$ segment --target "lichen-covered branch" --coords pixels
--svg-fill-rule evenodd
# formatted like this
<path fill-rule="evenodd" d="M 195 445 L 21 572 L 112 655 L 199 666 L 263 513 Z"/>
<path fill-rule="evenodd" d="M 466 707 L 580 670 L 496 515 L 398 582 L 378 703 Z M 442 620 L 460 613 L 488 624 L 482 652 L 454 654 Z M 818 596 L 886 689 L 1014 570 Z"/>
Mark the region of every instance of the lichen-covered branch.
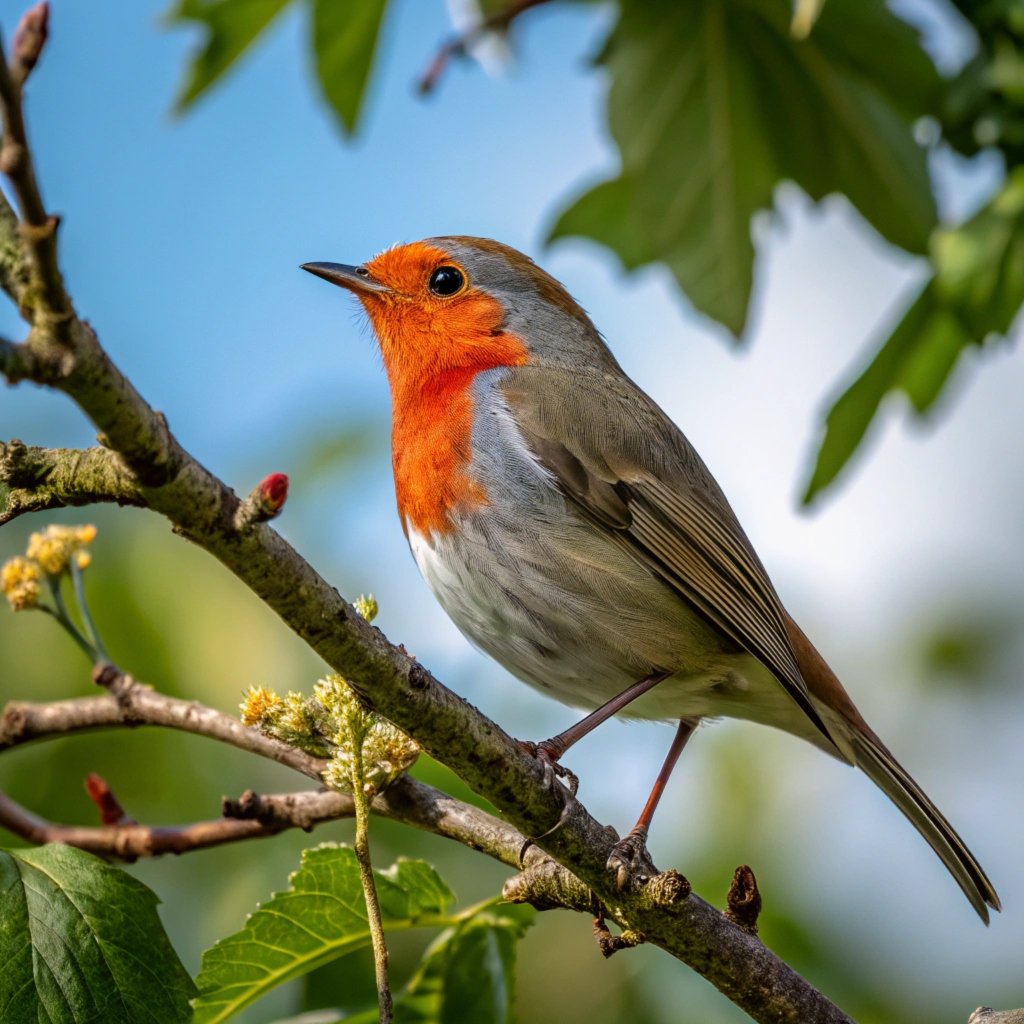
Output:
<path fill-rule="evenodd" d="M 6 443 L 0 441 L 0 484 L 7 485 L 0 495 L 0 525 L 25 513 L 60 507 L 112 502 L 122 505 L 142 506 L 144 502 L 135 479 L 116 453 L 103 448 L 77 449 L 49 449 L 27 446 L 16 440 Z"/>

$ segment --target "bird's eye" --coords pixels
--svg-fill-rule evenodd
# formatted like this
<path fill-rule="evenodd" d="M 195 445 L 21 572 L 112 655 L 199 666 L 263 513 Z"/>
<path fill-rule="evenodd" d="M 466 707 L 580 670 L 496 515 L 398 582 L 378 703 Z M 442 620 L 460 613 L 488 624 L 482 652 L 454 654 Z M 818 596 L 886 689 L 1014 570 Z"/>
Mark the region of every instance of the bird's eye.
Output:
<path fill-rule="evenodd" d="M 453 295 L 463 287 L 465 280 L 463 273 L 457 267 L 445 265 L 437 268 L 431 275 L 428 285 L 429 289 L 433 294 L 444 297 Z"/>

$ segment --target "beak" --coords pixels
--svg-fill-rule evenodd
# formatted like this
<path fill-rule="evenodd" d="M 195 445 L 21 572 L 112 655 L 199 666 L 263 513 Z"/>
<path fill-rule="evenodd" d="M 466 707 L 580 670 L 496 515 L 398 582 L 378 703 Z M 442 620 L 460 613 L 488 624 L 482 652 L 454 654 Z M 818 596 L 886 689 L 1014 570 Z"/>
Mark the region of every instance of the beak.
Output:
<path fill-rule="evenodd" d="M 390 293 L 392 289 L 372 277 L 365 266 L 355 266 L 324 262 L 314 262 L 301 265 L 302 269 L 333 284 L 344 288 L 355 293 Z"/>

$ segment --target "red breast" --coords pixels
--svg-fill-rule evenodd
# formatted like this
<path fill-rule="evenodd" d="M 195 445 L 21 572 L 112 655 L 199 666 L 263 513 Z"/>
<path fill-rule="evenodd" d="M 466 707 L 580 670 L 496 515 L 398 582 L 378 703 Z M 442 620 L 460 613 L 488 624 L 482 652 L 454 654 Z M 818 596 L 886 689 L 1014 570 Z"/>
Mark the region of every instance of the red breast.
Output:
<path fill-rule="evenodd" d="M 453 527 L 448 512 L 455 507 L 475 507 L 488 502 L 484 486 L 468 476 L 473 405 L 471 382 L 479 372 L 501 366 L 523 365 L 528 359 L 526 347 L 518 337 L 503 330 L 504 312 L 497 299 L 466 283 L 469 275 L 442 249 L 420 242 L 387 250 L 365 265 L 373 279 L 387 286 L 388 292 L 357 292 L 379 340 L 392 395 L 392 452 L 397 503 L 403 529 L 411 528 L 423 535 L 447 532 Z M 449 295 L 433 294 L 429 283 L 439 267 L 451 268 L 451 280 L 463 282 Z"/>

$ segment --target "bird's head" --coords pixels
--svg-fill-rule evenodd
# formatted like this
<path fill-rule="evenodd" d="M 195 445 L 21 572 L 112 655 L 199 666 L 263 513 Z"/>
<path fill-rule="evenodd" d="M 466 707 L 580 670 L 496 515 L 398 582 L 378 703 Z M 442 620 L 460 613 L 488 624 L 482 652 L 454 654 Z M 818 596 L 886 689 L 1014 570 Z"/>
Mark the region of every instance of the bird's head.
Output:
<path fill-rule="evenodd" d="M 586 314 L 558 281 L 517 250 L 489 239 L 453 236 L 433 238 L 388 249 L 364 264 L 356 266 L 330 263 L 308 263 L 302 268 L 355 294 L 368 314 L 378 340 L 392 387 L 448 371 L 472 371 L 531 363 L 581 368 L 615 363 Z"/>

